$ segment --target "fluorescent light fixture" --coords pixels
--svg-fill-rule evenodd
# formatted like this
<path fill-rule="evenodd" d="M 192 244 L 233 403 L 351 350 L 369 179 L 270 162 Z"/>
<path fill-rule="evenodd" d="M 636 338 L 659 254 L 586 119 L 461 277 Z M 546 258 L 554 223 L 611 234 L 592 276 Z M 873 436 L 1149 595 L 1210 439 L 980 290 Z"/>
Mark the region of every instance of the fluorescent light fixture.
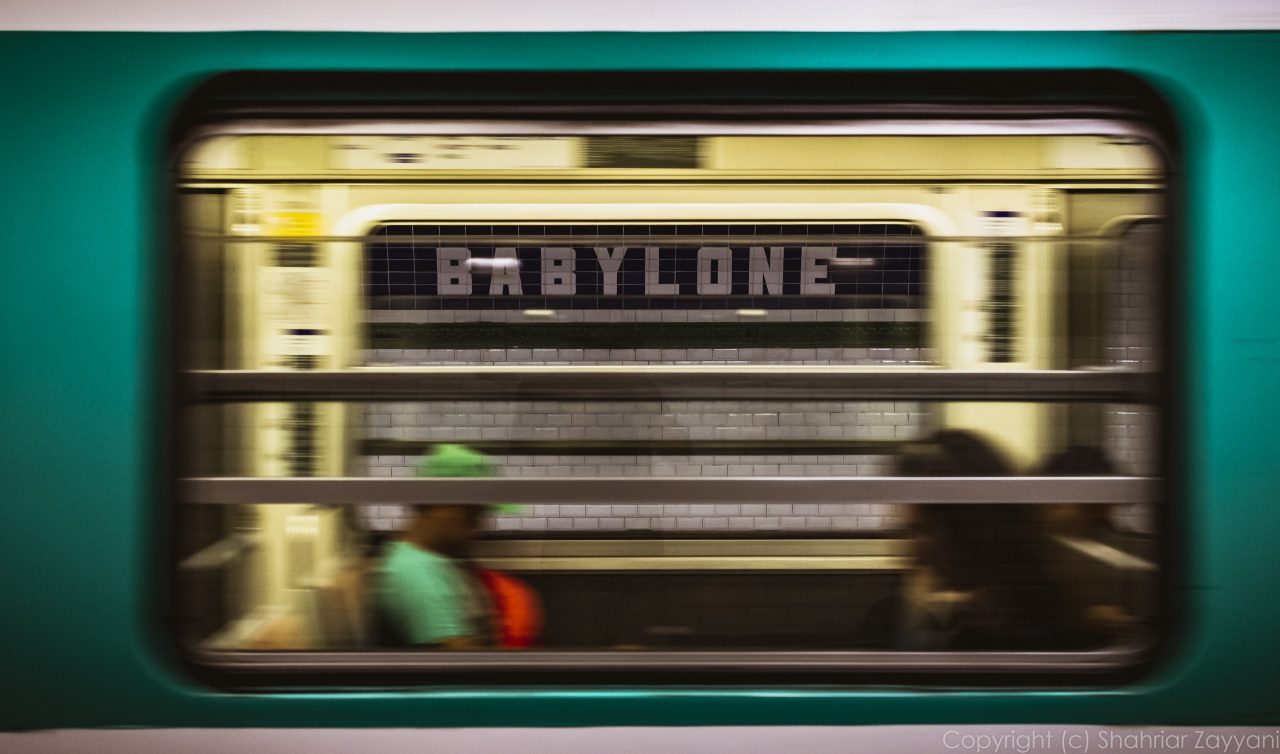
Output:
<path fill-rule="evenodd" d="M 523 312 L 526 317 L 537 318 L 550 318 L 555 316 L 556 312 L 550 309 L 528 309 Z"/>
<path fill-rule="evenodd" d="M 834 258 L 827 260 L 828 266 L 835 267 L 871 267 L 876 265 L 877 259 L 866 257 L 856 257 L 854 258 Z"/>
<path fill-rule="evenodd" d="M 745 317 L 762 318 L 767 316 L 767 311 L 763 309 L 737 309 L 737 315 L 741 317 Z"/>

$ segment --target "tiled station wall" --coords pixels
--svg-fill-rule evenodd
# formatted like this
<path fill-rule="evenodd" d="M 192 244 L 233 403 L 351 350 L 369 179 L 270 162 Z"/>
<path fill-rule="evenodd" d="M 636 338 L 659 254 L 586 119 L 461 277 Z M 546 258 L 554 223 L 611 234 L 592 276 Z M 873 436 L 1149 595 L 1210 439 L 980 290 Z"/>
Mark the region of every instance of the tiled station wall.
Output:
<path fill-rule="evenodd" d="M 513 402 L 385 403 L 365 407 L 364 437 L 412 441 L 547 440 L 908 440 L 926 436 L 933 426 L 927 403 L 771 402 L 722 401 L 643 403 L 550 402 Z M 892 529 L 900 524 L 903 512 L 894 505 L 611 505 L 604 499 L 595 505 L 536 505 L 496 517 L 490 525 L 503 530 L 749 530 L 758 529 L 868 531 Z M 364 363 L 389 365 L 478 364 L 789 364 L 916 365 L 931 361 L 926 348 L 763 348 L 739 347 L 706 349 L 377 349 L 364 352 Z M 494 458 L 505 476 L 673 476 L 878 475 L 891 472 L 890 456 L 761 456 L 715 455 L 685 456 L 513 455 Z M 1149 369 L 1159 366 L 1153 344 L 1158 315 L 1155 298 L 1156 225 L 1139 225 L 1131 231 L 1111 258 L 1104 304 L 1107 312 L 1105 351 L 1108 366 L 1125 369 Z M 1103 446 L 1121 474 L 1154 474 L 1155 413 L 1145 406 L 1112 405 L 1104 411 Z M 568 310 L 556 313 L 557 323 L 737 321 L 735 311 Z M 370 323 L 426 323 L 507 322 L 514 327 L 530 320 L 520 311 L 379 310 L 366 312 Z M 916 309 L 770 310 L 768 322 L 841 321 L 920 322 L 926 313 Z M 386 455 L 361 458 L 352 473 L 380 477 L 412 475 L 419 457 Z M 1150 531 L 1151 506 L 1134 504 L 1115 511 L 1114 522 L 1127 530 Z M 370 528 L 397 529 L 403 523 L 404 509 L 392 505 L 367 508 Z"/>
<path fill-rule="evenodd" d="M 913 440 L 930 432 L 928 407 L 917 402 L 734 401 L 592 402 L 383 403 L 366 406 L 363 423 L 367 437 L 417 441 L 540 440 L 689 440 Z M 902 515 L 897 506 L 882 504 L 821 505 L 797 503 L 778 505 L 611 505 L 604 488 L 598 505 L 525 505 L 519 513 L 495 516 L 491 526 L 505 530 L 875 530 L 898 527 Z M 930 360 L 926 348 L 763 348 L 669 349 L 437 349 L 369 350 L 364 356 L 368 364 L 421 365 L 470 363 L 493 364 L 603 364 L 618 365 L 695 364 L 918 365 Z M 548 455 L 499 456 L 494 459 L 506 477 L 582 476 L 671 476 L 882 475 L 890 472 L 892 460 L 888 455 L 658 455 L 650 456 Z M 739 321 L 736 311 L 566 310 L 555 315 L 559 323 Z M 510 322 L 514 328 L 529 320 L 521 311 L 398 311 L 368 311 L 371 323 Z M 779 310 L 768 312 L 767 322 L 843 321 L 915 322 L 924 315 L 919 309 Z M 418 456 L 369 456 L 357 472 L 377 477 L 413 475 Z M 404 511 L 397 506 L 374 506 L 369 512 L 371 528 L 399 528 Z"/>
<path fill-rule="evenodd" d="M 1159 226 L 1153 222 L 1134 225 L 1123 237 L 1116 254 L 1110 256 L 1104 305 L 1107 312 L 1104 350 L 1108 365 L 1119 369 L 1150 370 L 1159 369 L 1158 354 L 1154 346 L 1159 317 L 1155 256 L 1158 250 Z M 1113 405 L 1104 412 L 1104 448 L 1121 474 L 1142 475 L 1155 474 L 1155 440 L 1158 429 L 1155 412 L 1150 407 Z M 1147 532 L 1152 529 L 1152 510 L 1147 504 L 1121 507 L 1114 517 L 1115 523 L 1125 529 Z"/>

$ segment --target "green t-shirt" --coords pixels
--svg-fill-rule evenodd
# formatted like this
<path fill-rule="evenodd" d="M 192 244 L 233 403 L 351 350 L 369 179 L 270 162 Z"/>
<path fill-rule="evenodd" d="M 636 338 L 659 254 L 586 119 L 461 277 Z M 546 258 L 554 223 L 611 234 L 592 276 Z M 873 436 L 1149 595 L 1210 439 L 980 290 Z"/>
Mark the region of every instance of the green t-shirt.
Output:
<path fill-rule="evenodd" d="M 405 541 L 395 541 L 388 544 L 379 563 L 376 598 L 384 617 L 393 624 L 397 632 L 411 645 L 435 644 L 452 637 L 470 636 L 482 645 L 489 641 L 489 632 L 484 630 L 487 613 L 482 596 L 478 593 L 471 577 L 450 558 L 415 546 Z"/>

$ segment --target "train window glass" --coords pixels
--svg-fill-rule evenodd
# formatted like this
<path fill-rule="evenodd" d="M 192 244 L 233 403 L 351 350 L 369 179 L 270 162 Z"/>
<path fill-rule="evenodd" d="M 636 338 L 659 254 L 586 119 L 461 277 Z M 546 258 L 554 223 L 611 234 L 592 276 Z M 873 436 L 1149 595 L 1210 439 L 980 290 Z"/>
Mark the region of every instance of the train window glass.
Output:
<path fill-rule="evenodd" d="M 304 123 L 260 133 L 248 126 L 207 137 L 183 152 L 179 174 L 182 395 L 174 603 L 181 642 L 205 664 L 289 672 L 368 674 L 536 671 L 570 661 L 585 674 L 610 668 L 787 671 L 799 666 L 879 672 L 1089 670 L 1134 662 L 1158 631 L 1166 497 L 1161 484 L 1165 169 L 1155 148 L 1116 122 L 1095 133 L 1048 123 L 1007 133 L 846 134 L 838 123 L 778 134 L 763 125 L 672 135 L 658 122 L 618 130 L 585 122 L 558 133 L 447 133 L 429 123 L 321 128 Z"/>

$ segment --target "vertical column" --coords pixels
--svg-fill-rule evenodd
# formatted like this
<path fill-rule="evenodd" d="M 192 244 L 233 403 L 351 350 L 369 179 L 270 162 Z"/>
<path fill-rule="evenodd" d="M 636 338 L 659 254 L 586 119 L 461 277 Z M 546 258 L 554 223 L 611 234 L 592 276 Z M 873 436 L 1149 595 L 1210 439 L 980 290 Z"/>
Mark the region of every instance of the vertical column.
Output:
<path fill-rule="evenodd" d="M 265 240 L 251 244 L 241 261 L 247 268 L 241 278 L 252 304 L 242 309 L 242 363 L 244 368 L 263 370 L 308 370 L 331 369 L 348 364 L 354 340 L 350 315 L 359 288 L 351 273 L 351 255 L 338 252 L 317 238 L 324 236 L 335 206 L 343 204 L 345 188 L 335 193 L 322 186 L 292 185 L 255 188 L 262 210 L 254 234 Z M 259 609 L 268 614 L 306 615 L 311 611 L 312 586 L 322 580 L 339 557 L 344 528 L 339 511 L 318 509 L 308 505 L 261 505 L 256 510 L 262 569 Z M 269 477 L 307 477 L 341 475 L 345 467 L 344 446 L 346 419 L 341 403 L 270 403 L 253 406 L 246 427 L 250 474 Z"/>
<path fill-rule="evenodd" d="M 1052 264 L 1041 244 L 1026 241 L 1037 230 L 1049 231 L 1050 224 L 1034 225 L 1031 210 L 1033 190 L 1029 187 L 952 188 L 946 202 L 949 214 L 960 224 L 965 235 L 983 239 L 941 252 L 953 256 L 932 285 L 951 289 L 945 297 L 938 298 L 932 315 L 940 336 L 956 338 L 954 343 L 939 343 L 938 354 L 943 365 L 950 369 L 998 372 L 1025 371 L 1049 367 L 1052 312 L 1050 301 Z M 948 403 L 942 411 L 944 427 L 970 429 L 994 441 L 1021 468 L 1038 463 L 1050 441 L 1051 407 L 1044 403 Z M 942 325 L 950 319 L 957 324 Z"/>

